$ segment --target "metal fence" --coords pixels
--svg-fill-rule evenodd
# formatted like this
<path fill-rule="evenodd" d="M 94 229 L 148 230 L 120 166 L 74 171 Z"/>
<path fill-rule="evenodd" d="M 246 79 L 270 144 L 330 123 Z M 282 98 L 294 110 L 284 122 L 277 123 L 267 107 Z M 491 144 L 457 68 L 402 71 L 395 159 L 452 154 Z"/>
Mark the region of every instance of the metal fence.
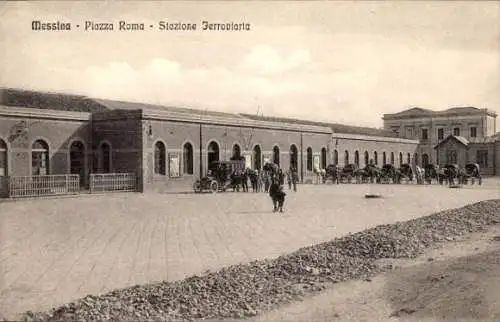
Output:
<path fill-rule="evenodd" d="M 11 176 L 6 179 L 8 182 L 8 197 L 14 198 L 47 196 L 75 194 L 80 191 L 80 179 L 79 175 L 40 175 L 38 176 Z"/>
<path fill-rule="evenodd" d="M 107 173 L 105 174 L 90 174 L 90 193 L 103 192 L 110 192 L 117 191 L 124 192 L 137 191 L 138 185 L 137 175 L 134 173 Z"/>
<path fill-rule="evenodd" d="M 9 195 L 9 181 L 8 177 L 4 176 L 0 176 L 0 198 L 7 198 Z"/>

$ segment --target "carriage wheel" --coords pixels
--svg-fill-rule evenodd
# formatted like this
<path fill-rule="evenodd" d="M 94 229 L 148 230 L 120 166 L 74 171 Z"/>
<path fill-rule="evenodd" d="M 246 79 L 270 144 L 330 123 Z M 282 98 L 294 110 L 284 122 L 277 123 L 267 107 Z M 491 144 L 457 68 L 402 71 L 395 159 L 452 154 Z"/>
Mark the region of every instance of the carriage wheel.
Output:
<path fill-rule="evenodd" d="M 197 193 L 201 193 L 202 191 L 202 186 L 200 181 L 198 179 L 193 185 L 194 192 Z"/>
<path fill-rule="evenodd" d="M 218 192 L 219 186 L 217 182 L 216 181 L 212 181 L 210 184 L 210 189 L 212 193 L 214 193 Z"/>

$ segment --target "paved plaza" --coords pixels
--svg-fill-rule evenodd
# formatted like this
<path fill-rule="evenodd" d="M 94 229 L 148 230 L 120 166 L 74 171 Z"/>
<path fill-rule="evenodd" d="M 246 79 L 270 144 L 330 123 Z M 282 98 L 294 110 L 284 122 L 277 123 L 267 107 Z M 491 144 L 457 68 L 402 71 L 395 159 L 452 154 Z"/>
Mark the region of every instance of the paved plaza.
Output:
<path fill-rule="evenodd" d="M 15 318 L 15 314 L 28 310 L 38 310 L 56 306 L 89 294 L 96 294 L 132 285 L 164 280 L 176 280 L 194 274 L 256 259 L 275 257 L 299 248 L 378 225 L 411 219 L 445 209 L 458 207 L 481 200 L 500 198 L 499 181 L 491 177 L 481 186 L 452 189 L 445 186 L 389 185 L 300 185 L 298 193 L 288 192 L 284 214 L 273 213 L 270 198 L 263 193 L 175 194 L 138 194 L 130 193 L 55 199 L 0 202 L 0 318 Z M 384 199 L 364 199 L 366 193 L 381 193 Z"/>

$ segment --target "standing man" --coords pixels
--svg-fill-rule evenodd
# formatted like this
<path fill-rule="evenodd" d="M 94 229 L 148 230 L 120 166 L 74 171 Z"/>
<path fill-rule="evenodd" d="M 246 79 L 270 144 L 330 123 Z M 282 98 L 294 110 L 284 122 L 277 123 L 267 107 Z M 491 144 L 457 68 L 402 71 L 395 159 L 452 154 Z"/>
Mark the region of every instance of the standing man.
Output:
<path fill-rule="evenodd" d="M 297 184 L 299 179 L 297 170 L 294 166 L 291 171 L 292 173 L 292 183 L 294 192 L 298 191 L 297 190 Z"/>

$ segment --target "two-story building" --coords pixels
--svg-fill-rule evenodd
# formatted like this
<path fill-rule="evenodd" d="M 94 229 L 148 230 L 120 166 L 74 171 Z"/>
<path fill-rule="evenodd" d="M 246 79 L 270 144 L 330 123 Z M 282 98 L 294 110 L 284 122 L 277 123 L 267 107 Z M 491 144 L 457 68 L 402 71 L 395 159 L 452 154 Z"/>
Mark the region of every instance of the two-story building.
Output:
<path fill-rule="evenodd" d="M 383 114 L 384 129 L 392 131 L 402 138 L 420 140 L 416 153 L 422 157 L 413 161 L 419 164 L 424 165 L 430 163 L 436 163 L 440 165 L 456 163 L 460 165 L 470 162 L 477 162 L 486 174 L 494 174 L 497 167 L 496 155 L 498 154 L 498 141 L 499 137 L 496 133 L 496 120 L 497 114 L 493 111 L 485 108 L 481 109 L 473 107 L 456 107 L 440 111 L 434 111 L 417 107 L 393 114 Z"/>

